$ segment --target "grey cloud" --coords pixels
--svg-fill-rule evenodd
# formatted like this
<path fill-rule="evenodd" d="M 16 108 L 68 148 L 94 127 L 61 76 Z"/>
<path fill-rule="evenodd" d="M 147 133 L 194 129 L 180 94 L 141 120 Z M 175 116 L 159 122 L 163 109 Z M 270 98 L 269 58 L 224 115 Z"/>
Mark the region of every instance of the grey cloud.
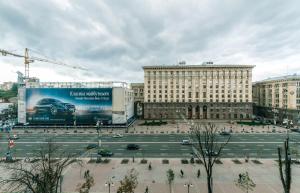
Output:
<path fill-rule="evenodd" d="M 137 0 L 127 1 L 116 0 L 96 1 L 68 1 L 70 6 L 62 7 L 51 1 L 36 2 L 32 0 L 16 1 L 0 1 L 0 38 L 3 39 L 0 48 L 12 50 L 28 47 L 38 51 L 52 58 L 71 64 L 84 66 L 90 69 L 87 73 L 79 71 L 66 74 L 66 68 L 56 68 L 57 73 L 66 76 L 71 75 L 82 80 L 87 79 L 135 81 L 143 81 L 142 66 L 157 64 L 173 64 L 180 60 L 186 60 L 188 64 L 199 64 L 206 60 L 213 60 L 219 63 L 252 63 L 256 65 L 254 79 L 264 78 L 261 72 L 274 64 L 279 65 L 288 62 L 292 70 L 300 73 L 300 69 L 297 64 L 300 58 L 298 51 L 300 47 L 300 13 L 297 9 L 300 5 L 296 0 L 286 1 L 274 0 L 234 1 L 230 0 L 220 1 L 197 0 L 181 1 L 141 1 Z M 283 67 L 274 68 L 269 74 L 278 75 Z M 40 67 L 47 66 L 43 64 L 35 64 Z M 0 62 L 9 60 L 0 58 Z"/>

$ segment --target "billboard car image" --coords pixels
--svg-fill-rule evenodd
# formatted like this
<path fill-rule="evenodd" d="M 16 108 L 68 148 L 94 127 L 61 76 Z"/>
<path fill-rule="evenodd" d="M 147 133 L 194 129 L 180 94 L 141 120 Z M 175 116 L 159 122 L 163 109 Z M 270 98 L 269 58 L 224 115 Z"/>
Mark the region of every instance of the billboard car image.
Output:
<path fill-rule="evenodd" d="M 96 124 L 97 121 L 101 121 L 105 124 L 110 124 L 112 120 L 112 88 L 28 88 L 26 91 L 26 114 L 27 122 L 31 124 L 90 124 Z"/>

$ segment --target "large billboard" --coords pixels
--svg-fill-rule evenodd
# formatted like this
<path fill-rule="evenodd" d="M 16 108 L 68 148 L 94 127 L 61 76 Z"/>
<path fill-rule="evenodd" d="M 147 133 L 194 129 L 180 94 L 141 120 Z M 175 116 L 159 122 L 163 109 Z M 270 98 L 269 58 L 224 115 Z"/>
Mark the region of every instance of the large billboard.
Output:
<path fill-rule="evenodd" d="M 26 88 L 26 119 L 29 124 L 66 124 L 70 125 L 85 124 L 96 124 L 99 120 L 104 124 L 110 124 L 112 121 L 112 88 Z"/>

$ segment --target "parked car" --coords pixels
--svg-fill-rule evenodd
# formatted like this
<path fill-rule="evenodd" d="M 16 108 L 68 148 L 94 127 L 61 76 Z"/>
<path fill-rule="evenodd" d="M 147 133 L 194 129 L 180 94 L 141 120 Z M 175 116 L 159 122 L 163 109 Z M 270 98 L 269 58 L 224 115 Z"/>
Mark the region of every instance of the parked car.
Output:
<path fill-rule="evenodd" d="M 182 140 L 181 144 L 184 145 L 192 145 L 191 141 L 188 139 L 184 139 L 186 140 Z"/>
<path fill-rule="evenodd" d="M 113 138 L 122 138 L 124 136 L 121 134 L 115 134 L 114 133 Z"/>
<path fill-rule="evenodd" d="M 44 98 L 37 102 L 38 103 L 34 106 L 34 110 L 35 114 L 41 114 L 54 115 L 52 116 L 64 114 L 66 115 L 75 113 L 75 105 L 69 103 L 65 103 L 59 100 L 51 98 Z"/>
<path fill-rule="evenodd" d="M 127 146 L 127 150 L 138 150 L 140 148 L 139 145 L 135 144 L 128 144 Z"/>
<path fill-rule="evenodd" d="M 110 157 L 114 155 L 112 152 L 106 149 L 101 149 L 99 153 L 97 153 L 103 157 Z"/>
<path fill-rule="evenodd" d="M 87 150 L 88 148 L 88 150 L 97 148 L 99 146 L 96 144 L 88 144 L 86 148 Z"/>

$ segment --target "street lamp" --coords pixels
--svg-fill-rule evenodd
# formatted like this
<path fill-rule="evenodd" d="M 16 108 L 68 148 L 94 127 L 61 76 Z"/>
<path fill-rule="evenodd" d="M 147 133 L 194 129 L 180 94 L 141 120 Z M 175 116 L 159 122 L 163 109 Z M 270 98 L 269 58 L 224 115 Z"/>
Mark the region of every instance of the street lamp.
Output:
<path fill-rule="evenodd" d="M 111 180 L 110 178 L 109 181 L 108 180 L 105 184 L 106 188 L 108 185 L 108 188 L 109 192 L 107 193 L 110 193 L 110 188 L 114 186 L 114 184 Z"/>
<path fill-rule="evenodd" d="M 177 117 L 176 121 L 177 119 L 176 124 L 177 122 L 177 133 L 179 133 L 179 123 L 178 125 L 179 119 L 178 121 L 180 114 L 180 110 L 178 110 L 180 109 L 176 110 Z M 178 117 L 178 115 L 179 115 L 179 116 Z"/>
<path fill-rule="evenodd" d="M 187 192 L 189 193 L 190 186 L 191 187 L 193 187 L 193 184 L 191 183 L 187 183 L 183 185 L 185 186 L 183 187 L 187 187 Z"/>

